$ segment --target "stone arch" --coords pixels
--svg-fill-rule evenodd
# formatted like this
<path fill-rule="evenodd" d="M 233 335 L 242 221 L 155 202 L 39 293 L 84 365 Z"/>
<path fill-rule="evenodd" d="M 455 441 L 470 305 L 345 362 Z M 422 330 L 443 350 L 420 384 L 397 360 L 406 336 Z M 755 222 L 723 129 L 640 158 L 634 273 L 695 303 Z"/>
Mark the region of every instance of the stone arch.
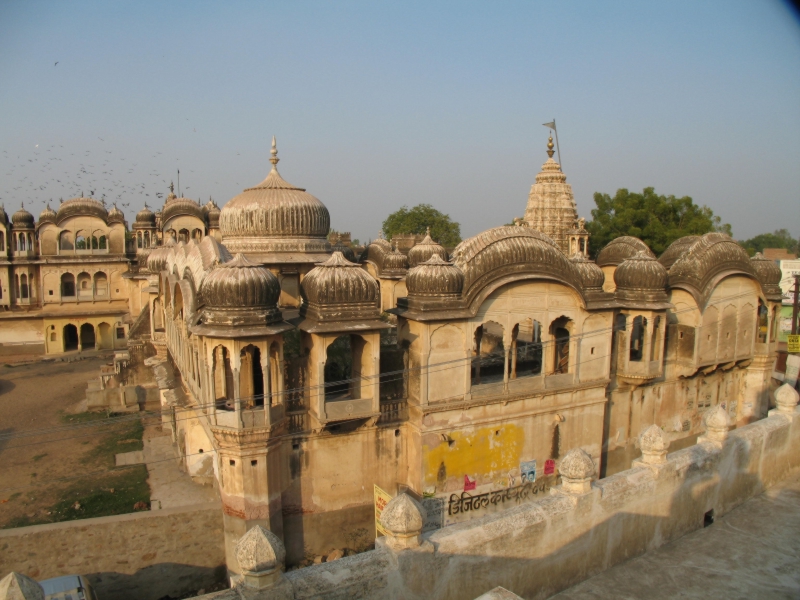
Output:
<path fill-rule="evenodd" d="M 94 292 L 95 296 L 102 297 L 108 297 L 108 279 L 105 273 L 101 271 L 99 271 L 94 274 L 93 278 L 94 288 Z"/>
<path fill-rule="evenodd" d="M 73 324 L 68 324 L 63 327 L 63 349 L 65 352 L 69 351 L 78 350 L 79 346 L 78 328 Z"/>
<path fill-rule="evenodd" d="M 76 294 L 75 276 L 71 273 L 63 273 L 60 278 L 61 290 L 61 298 L 74 298 Z"/>
<path fill-rule="evenodd" d="M 239 396 L 246 407 L 259 406 L 263 406 L 264 402 L 264 383 L 263 372 L 261 364 L 261 349 L 253 344 L 249 344 L 240 351 L 239 386 Z"/>
<path fill-rule="evenodd" d="M 512 330 L 512 360 L 510 378 L 515 378 L 541 375 L 543 366 L 542 326 L 540 322 L 532 318 L 526 318 L 516 324 Z"/>
<path fill-rule="evenodd" d="M 575 323 L 569 317 L 561 316 L 551 322 L 550 329 L 553 351 L 553 374 L 565 374 L 570 372 L 570 363 L 572 359 L 570 349 L 571 337 Z"/>
<path fill-rule="evenodd" d="M 98 348 L 103 349 L 109 349 L 113 348 L 112 329 L 109 323 L 105 322 L 101 322 L 98 326 L 98 333 L 99 339 Z"/>
<path fill-rule="evenodd" d="M 430 338 L 430 349 L 428 359 L 428 402 L 435 401 L 463 394 L 465 390 L 465 352 L 464 333 L 462 328 L 454 324 L 447 324 L 439 327 L 432 332 Z"/>
<path fill-rule="evenodd" d="M 59 246 L 60 250 L 65 251 L 75 251 L 74 238 L 72 232 L 68 231 L 62 231 L 59 235 Z"/>
<path fill-rule="evenodd" d="M 487 320 L 476 328 L 474 334 L 474 356 L 472 370 L 472 385 L 478 385 L 505 380 L 508 368 L 507 354 L 504 342 L 505 329 L 502 324 L 492 320 Z"/>
<path fill-rule="evenodd" d="M 96 344 L 95 327 L 90 323 L 83 323 L 80 328 L 80 343 L 81 349 L 94 349 Z"/>
<path fill-rule="evenodd" d="M 629 362 L 638 362 L 642 361 L 644 354 L 645 341 L 648 323 L 647 318 L 642 315 L 636 315 L 632 321 L 629 345 Z"/>
<path fill-rule="evenodd" d="M 217 345 L 212 352 L 212 367 L 215 396 L 215 402 L 218 407 L 228 410 L 234 410 L 234 376 L 231 364 L 228 348 L 223 345 Z"/>

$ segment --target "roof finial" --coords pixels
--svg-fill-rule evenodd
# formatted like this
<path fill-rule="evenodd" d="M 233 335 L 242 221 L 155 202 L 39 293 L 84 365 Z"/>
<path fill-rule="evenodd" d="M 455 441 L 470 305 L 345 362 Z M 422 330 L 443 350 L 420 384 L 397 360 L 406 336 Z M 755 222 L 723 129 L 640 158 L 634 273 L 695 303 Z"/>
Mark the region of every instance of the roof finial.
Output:
<path fill-rule="evenodd" d="M 428 225 L 426 228 L 426 236 L 429 237 L 430 235 L 430 228 Z"/>
<path fill-rule="evenodd" d="M 553 149 L 554 147 L 552 135 L 550 137 L 549 135 L 547 147 L 548 148 L 547 153 L 550 159 L 551 158 L 552 158 L 554 154 L 554 150 Z"/>
<path fill-rule="evenodd" d="M 270 161 L 275 169 L 279 159 L 277 155 L 278 153 L 276 145 L 276 139 L 274 135 L 272 139 L 271 156 Z"/>
<path fill-rule="evenodd" d="M 171 181 L 169 188 L 170 189 L 170 193 L 173 194 L 174 192 L 174 183 Z"/>

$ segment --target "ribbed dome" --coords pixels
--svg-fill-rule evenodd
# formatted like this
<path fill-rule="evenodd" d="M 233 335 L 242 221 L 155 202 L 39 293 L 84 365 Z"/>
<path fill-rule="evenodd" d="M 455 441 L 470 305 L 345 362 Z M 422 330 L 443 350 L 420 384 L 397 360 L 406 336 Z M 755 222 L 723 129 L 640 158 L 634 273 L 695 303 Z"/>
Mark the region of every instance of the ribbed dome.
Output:
<path fill-rule="evenodd" d="M 221 212 L 219 208 L 213 200 L 209 199 L 209 201 L 204 207 L 204 208 L 209 226 L 213 228 L 218 228 L 219 224 L 220 216 Z"/>
<path fill-rule="evenodd" d="M 63 202 L 58 208 L 56 220 L 59 225 L 67 218 L 81 216 L 92 216 L 100 219 L 107 223 L 108 213 L 104 205 L 99 201 L 94 198 L 78 197 Z"/>
<path fill-rule="evenodd" d="M 207 306 L 217 308 L 231 308 L 276 307 L 280 293 L 280 285 L 276 277 L 267 269 L 250 261 L 241 254 L 237 254 L 231 261 L 218 264 L 205 279 L 202 286 L 201 293 L 203 300 Z"/>
<path fill-rule="evenodd" d="M 377 282 L 364 270 L 357 264 L 347 260 L 341 252 L 335 252 L 328 260 L 319 264 L 306 275 L 301 284 L 303 299 L 313 305 L 324 305 L 358 303 L 377 303 L 379 290 Z"/>
<path fill-rule="evenodd" d="M 648 255 L 644 251 L 640 251 L 634 256 L 625 260 L 617 267 L 614 273 L 614 279 L 616 286 L 616 295 L 618 300 L 653 302 L 666 302 L 667 271 L 662 264 L 653 257 Z"/>
<path fill-rule="evenodd" d="M 204 221 L 203 211 L 199 204 L 193 200 L 188 198 L 168 198 L 162 210 L 162 223 L 166 224 L 171 219 L 178 216 L 191 216 L 197 218 L 202 221 Z"/>
<path fill-rule="evenodd" d="M 21 208 L 12 215 L 12 221 L 13 227 L 18 229 L 23 228 L 33 228 L 35 220 L 33 215 L 21 206 Z"/>
<path fill-rule="evenodd" d="M 605 276 L 601 268 L 595 262 L 588 259 L 581 255 L 574 255 L 569 259 L 576 268 L 580 274 L 584 289 L 601 290 L 605 280 Z"/>
<path fill-rule="evenodd" d="M 411 248 L 408 253 L 408 262 L 410 267 L 414 267 L 421 263 L 428 261 L 432 256 L 437 255 L 444 261 L 448 259 L 446 250 L 440 245 L 433 241 L 430 235 L 430 228 L 428 228 L 425 237 L 422 241 Z"/>
<path fill-rule="evenodd" d="M 596 261 L 598 266 L 602 267 L 619 265 L 628 258 L 635 256 L 638 252 L 642 252 L 654 258 L 655 256 L 646 244 L 640 239 L 630 236 L 621 236 L 608 243 L 599 253 Z"/>
<path fill-rule="evenodd" d="M 323 203 L 303 189 L 292 185 L 284 180 L 277 171 L 277 152 L 273 139 L 272 158 L 273 168 L 264 181 L 254 187 L 246 189 L 227 203 L 221 211 L 219 223 L 225 245 L 232 251 L 262 253 L 284 252 L 303 253 L 327 253 L 330 247 L 326 237 L 330 227 L 330 215 Z"/>
<path fill-rule="evenodd" d="M 443 260 L 438 254 L 434 254 L 425 262 L 409 270 L 406 279 L 407 290 L 410 296 L 449 296 L 458 295 L 462 292 L 464 281 L 463 272 L 457 267 Z"/>
<path fill-rule="evenodd" d="M 171 250 L 175 245 L 174 239 L 168 238 L 167 242 L 162 246 L 157 247 L 151 251 L 147 258 L 147 267 L 150 273 L 159 273 L 165 269 L 168 256 Z"/>
<path fill-rule="evenodd" d="M 137 213 L 135 223 L 141 226 L 155 226 L 156 220 L 155 214 L 150 210 L 149 206 L 145 202 L 144 208 Z"/>
<path fill-rule="evenodd" d="M 755 270 L 760 282 L 765 285 L 779 285 L 782 278 L 782 272 L 778 264 L 773 260 L 764 257 L 762 253 L 758 252 L 750 259 L 752 265 Z"/>
<path fill-rule="evenodd" d="M 40 213 L 39 220 L 39 225 L 46 223 L 55 223 L 56 219 L 56 212 L 52 209 L 48 203 L 45 209 Z"/>
<path fill-rule="evenodd" d="M 370 243 L 370 246 L 374 245 L 379 248 L 380 248 L 386 252 L 389 252 L 392 248 L 391 243 L 383 237 L 383 231 L 380 231 L 378 237 Z"/>
<path fill-rule="evenodd" d="M 337 239 L 335 244 L 333 244 L 331 248 L 333 252 L 341 252 L 346 259 L 351 262 L 356 262 L 355 255 L 354 251 L 349 247 L 342 243 L 340 235 L 337 235 Z"/>
<path fill-rule="evenodd" d="M 112 208 L 108 213 L 108 224 L 117 223 L 125 223 L 124 213 L 114 204 Z"/>
<path fill-rule="evenodd" d="M 383 256 L 383 259 L 381 275 L 385 275 L 389 276 L 394 275 L 404 275 L 409 267 L 409 263 L 407 257 L 397 249 L 395 245 L 391 251 Z"/>

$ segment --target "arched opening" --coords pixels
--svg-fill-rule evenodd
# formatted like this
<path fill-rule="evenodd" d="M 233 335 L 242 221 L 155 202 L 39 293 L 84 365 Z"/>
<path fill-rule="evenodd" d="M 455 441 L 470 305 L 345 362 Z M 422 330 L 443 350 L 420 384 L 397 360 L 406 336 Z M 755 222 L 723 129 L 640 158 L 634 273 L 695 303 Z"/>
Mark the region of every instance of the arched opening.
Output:
<path fill-rule="evenodd" d="M 27 249 L 26 244 L 26 238 L 24 234 L 19 232 L 18 237 L 18 247 L 19 251 L 24 251 Z"/>
<path fill-rule="evenodd" d="M 81 231 L 77 233 L 75 240 L 75 249 L 79 251 L 84 251 L 89 249 L 86 238 L 84 232 Z"/>
<path fill-rule="evenodd" d="M 655 317 L 653 327 L 653 331 L 650 350 L 650 361 L 660 360 L 661 332 L 661 315 Z"/>
<path fill-rule="evenodd" d="M 234 386 L 233 373 L 227 348 L 223 346 L 218 346 L 214 349 L 213 356 L 213 365 L 214 381 L 215 399 L 217 407 L 227 410 L 234 410 Z"/>
<path fill-rule="evenodd" d="M 78 335 L 78 331 L 76 326 L 72 324 L 66 324 L 63 329 L 63 340 L 64 346 L 63 348 L 65 352 L 70 351 L 77 350 L 79 345 Z"/>
<path fill-rule="evenodd" d="M 326 351 L 326 360 L 324 369 L 325 395 L 326 400 L 335 400 L 349 397 L 355 399 L 360 395 L 353 395 L 351 380 L 353 373 L 353 345 L 350 335 L 342 335 L 329 345 Z"/>
<path fill-rule="evenodd" d="M 96 341 L 95 338 L 95 330 L 93 325 L 89 323 L 83 323 L 80 328 L 80 345 L 82 349 L 94 349 Z"/>
<path fill-rule="evenodd" d="M 95 250 L 99 249 L 99 240 L 97 236 L 92 234 L 91 239 L 91 247 L 94 251 Z"/>
<path fill-rule="evenodd" d="M 173 301 L 174 305 L 173 310 L 173 318 L 176 319 L 181 320 L 183 316 L 183 303 L 182 292 L 180 286 L 176 285 L 173 297 Z"/>
<path fill-rule="evenodd" d="M 513 360 L 511 370 L 511 378 L 538 375 L 542 373 L 542 361 L 543 355 L 541 337 L 541 325 L 538 321 L 528 318 L 516 325 L 512 333 L 515 352 L 512 353 Z"/>
<path fill-rule="evenodd" d="M 766 343 L 768 335 L 768 319 L 769 317 L 768 310 L 761 299 L 758 300 L 757 319 L 757 341 L 760 343 Z"/>
<path fill-rule="evenodd" d="M 100 341 L 99 348 L 104 349 L 109 349 L 113 347 L 113 343 L 111 331 L 111 327 L 107 322 L 103 322 L 98 325 L 98 330 Z"/>
<path fill-rule="evenodd" d="M 145 248 L 150 248 L 151 246 L 151 242 L 150 233 L 151 232 L 148 231 L 144 232 L 144 236 L 143 243 Z"/>
<path fill-rule="evenodd" d="M 70 273 L 64 273 L 61 277 L 61 294 L 62 298 L 74 298 L 76 294 L 75 279 L 74 275 Z"/>
<path fill-rule="evenodd" d="M 62 231 L 59 236 L 59 246 L 61 250 L 71 251 L 74 250 L 74 245 L 72 237 L 72 233 L 68 231 Z"/>
<path fill-rule="evenodd" d="M 192 231 L 192 239 L 196 240 L 197 242 L 201 241 L 203 236 L 203 232 L 201 229 L 197 228 Z"/>
<path fill-rule="evenodd" d="M 136 233 L 137 247 L 138 248 L 140 249 L 143 248 L 143 235 L 141 231 L 140 231 Z"/>
<path fill-rule="evenodd" d="M 183 228 L 185 229 L 181 229 L 178 233 L 178 241 L 181 242 L 187 243 L 189 240 L 189 233 L 188 229 Z"/>
<path fill-rule="evenodd" d="M 96 296 L 100 297 L 104 297 L 108 296 L 108 282 L 106 274 L 103 272 L 98 272 L 94 274 L 94 292 Z"/>
<path fill-rule="evenodd" d="M 25 273 L 20 276 L 20 291 L 21 299 L 28 299 L 29 297 L 28 277 Z"/>
<path fill-rule="evenodd" d="M 504 380 L 505 363 L 505 350 L 503 342 L 504 328 L 496 322 L 488 321 L 477 328 L 474 337 L 475 343 L 474 348 L 475 356 L 472 367 L 472 384 L 477 385 L 495 382 Z"/>
<path fill-rule="evenodd" d="M 107 250 L 107 239 L 105 235 L 101 235 L 97 238 L 98 240 L 98 248 L 101 250 Z"/>
<path fill-rule="evenodd" d="M 93 295 L 91 276 L 85 272 L 81 272 L 77 278 L 77 290 L 79 299 L 91 299 Z"/>
<path fill-rule="evenodd" d="M 554 364 L 553 374 L 565 374 L 569 372 L 570 354 L 570 332 L 572 325 L 572 321 L 566 317 L 560 317 L 551 323 L 550 329 L 550 333 L 553 338 Z"/>
<path fill-rule="evenodd" d="M 640 315 L 633 319 L 629 350 L 629 360 L 632 362 L 636 362 L 641 361 L 643 357 L 644 339 L 647 323 L 647 319 Z"/>
<path fill-rule="evenodd" d="M 249 407 L 256 406 L 263 406 L 264 402 L 264 384 L 263 373 L 261 365 L 261 353 L 259 348 L 253 345 L 249 345 L 242 349 L 240 356 L 239 387 L 239 392 L 240 398 L 245 406 Z"/>
<path fill-rule="evenodd" d="M 155 331 L 164 331 L 164 315 L 162 305 L 160 299 L 156 298 L 153 303 L 153 327 Z"/>
<path fill-rule="evenodd" d="M 177 241 L 177 235 L 175 230 L 173 229 L 171 229 L 167 231 L 167 233 L 172 239 Z"/>

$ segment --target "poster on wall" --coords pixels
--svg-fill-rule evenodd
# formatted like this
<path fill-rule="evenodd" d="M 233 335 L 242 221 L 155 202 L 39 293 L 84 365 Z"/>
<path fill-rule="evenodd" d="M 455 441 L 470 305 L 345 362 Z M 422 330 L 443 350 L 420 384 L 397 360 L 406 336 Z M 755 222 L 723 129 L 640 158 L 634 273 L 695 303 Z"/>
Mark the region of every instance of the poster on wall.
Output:
<path fill-rule="evenodd" d="M 531 461 L 520 462 L 520 467 L 522 482 L 536 482 L 536 469 L 537 463 L 535 459 Z"/>
<path fill-rule="evenodd" d="M 782 291 L 782 302 L 785 306 L 793 304 L 794 275 L 800 275 L 800 260 L 780 260 L 780 266 L 782 274 L 782 278 L 780 282 L 780 286 Z"/>
<path fill-rule="evenodd" d="M 386 531 L 380 523 L 380 518 L 385 507 L 392 498 L 392 496 L 376 485 L 374 485 L 374 501 L 376 538 L 378 537 L 387 535 Z"/>

